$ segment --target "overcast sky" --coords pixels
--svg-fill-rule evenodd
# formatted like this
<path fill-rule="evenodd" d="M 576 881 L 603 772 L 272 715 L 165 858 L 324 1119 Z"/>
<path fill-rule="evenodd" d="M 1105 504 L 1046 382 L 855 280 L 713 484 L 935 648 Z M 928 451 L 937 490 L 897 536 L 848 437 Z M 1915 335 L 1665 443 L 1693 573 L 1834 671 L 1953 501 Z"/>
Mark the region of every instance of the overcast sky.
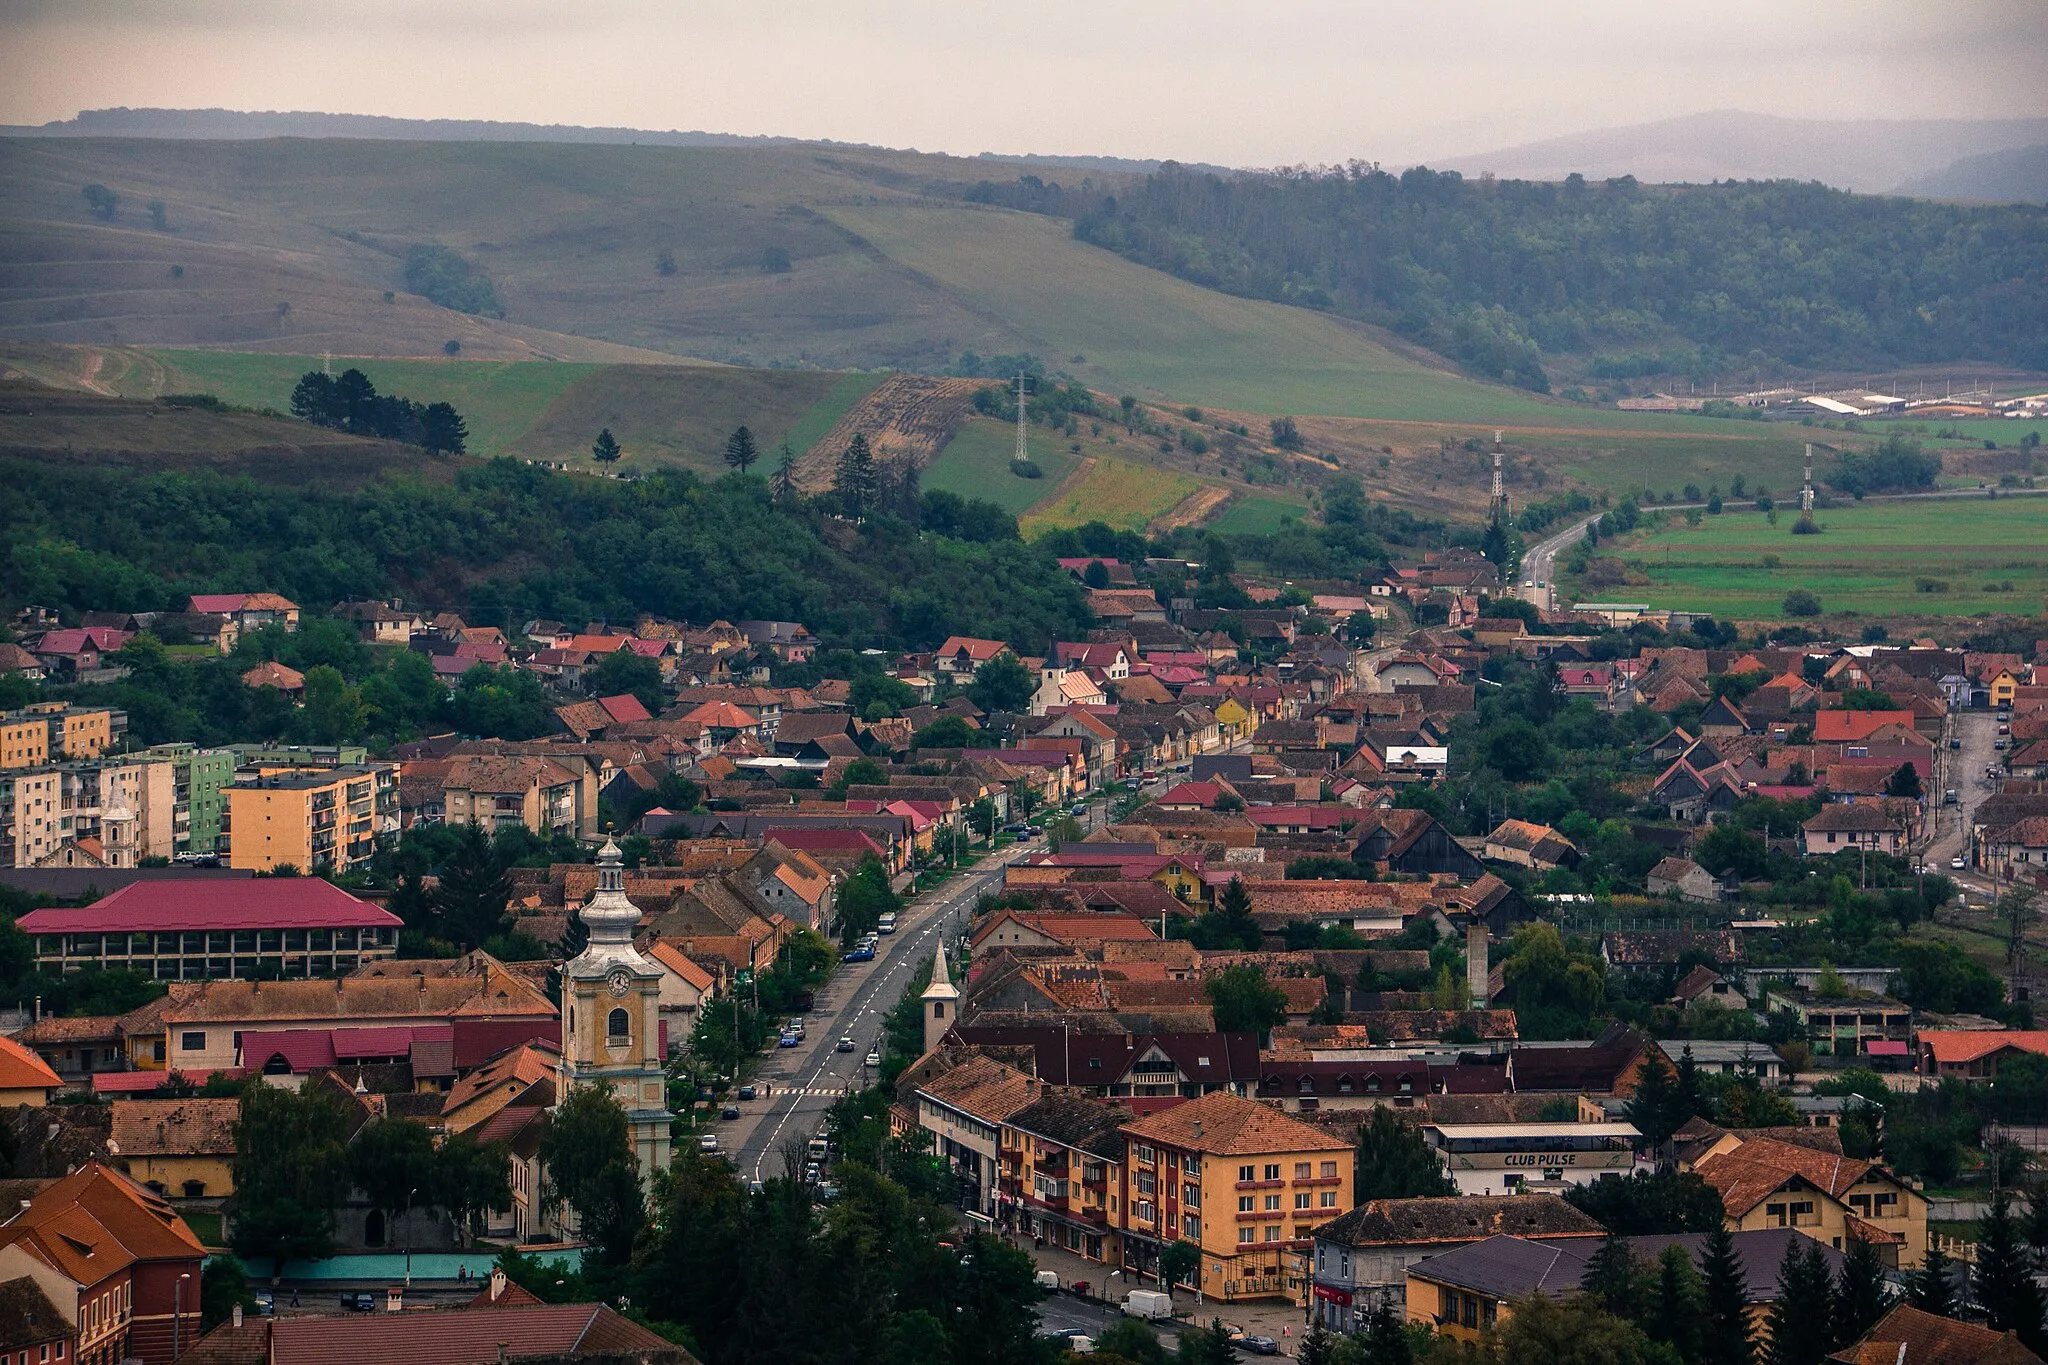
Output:
<path fill-rule="evenodd" d="M 1263 166 L 1364 158 L 1398 165 L 1571 132 L 1721 108 L 1825 118 L 2015 117 L 2048 115 L 2048 2 L 2025 0 L 1048 0 L 1006 5 L 960 0 L 313 0 L 0 0 L 0 123 L 38 123 L 112 105 L 319 111 L 778 134 L 944 151 L 1123 155 Z"/>

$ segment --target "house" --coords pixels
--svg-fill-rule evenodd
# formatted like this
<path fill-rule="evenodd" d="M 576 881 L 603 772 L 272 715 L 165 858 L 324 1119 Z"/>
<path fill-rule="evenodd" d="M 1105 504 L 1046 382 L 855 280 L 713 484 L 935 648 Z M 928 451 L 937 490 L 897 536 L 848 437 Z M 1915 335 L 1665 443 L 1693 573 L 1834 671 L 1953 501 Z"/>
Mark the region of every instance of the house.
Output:
<path fill-rule="evenodd" d="M 38 1192 L 0 1226 L 0 1256 L 16 1249 L 68 1280 L 72 1301 L 58 1306 L 76 1326 L 76 1359 L 87 1362 L 140 1361 L 144 1365 L 172 1365 L 180 1347 L 196 1341 L 200 1328 L 199 1282 L 205 1248 L 166 1199 L 103 1161 L 92 1161 Z"/>
<path fill-rule="evenodd" d="M 175 1099 L 118 1099 L 111 1104 L 112 1122 L 108 1145 L 109 1163 L 118 1165 L 131 1179 L 172 1200 L 221 1200 L 234 1193 L 232 1166 L 236 1152 L 235 1131 L 240 1103 L 236 1098 L 193 1098 Z"/>
<path fill-rule="evenodd" d="M 1802 824 L 1800 844 L 1803 856 L 1823 856 L 1853 850 L 1898 854 L 1905 844 L 1906 832 L 1899 822 L 1878 805 L 1830 803 Z"/>
<path fill-rule="evenodd" d="M 1663 1041 L 1657 1045 L 1675 1070 L 1687 1053 L 1691 1054 L 1694 1067 L 1700 1072 L 1709 1075 L 1752 1076 L 1766 1086 L 1774 1086 L 1787 1079 L 1786 1069 L 1782 1059 L 1766 1043 L 1731 1040 L 1688 1039 Z"/>
<path fill-rule="evenodd" d="M 1416 875 L 1445 873 L 1466 879 L 1476 879 L 1486 872 L 1484 864 L 1455 840 L 1448 830 L 1425 811 L 1406 809 L 1367 811 L 1352 832 L 1354 840 L 1350 855 L 1354 861 L 1377 865 L 1381 870 Z"/>
<path fill-rule="evenodd" d="M 455 1081 L 442 1102 L 440 1114 L 442 1126 L 450 1133 L 460 1133 L 479 1128 L 509 1106 L 522 1102 L 536 1087 L 547 1087 L 551 1093 L 562 1062 L 560 1049 L 543 1039 L 512 1046 Z"/>
<path fill-rule="evenodd" d="M 2020 1342 L 2014 1330 L 1998 1331 L 1983 1325 L 1928 1313 L 1907 1303 L 1899 1303 L 1858 1341 L 1827 1358 L 1842 1365 L 1965 1365 L 2043 1365 L 2040 1357 Z"/>
<path fill-rule="evenodd" d="M 367 643 L 406 646 L 414 637 L 426 633 L 429 625 L 427 618 L 420 612 L 405 608 L 400 600 L 387 601 L 344 602 L 336 604 L 331 615 L 354 622 L 362 639 Z"/>
<path fill-rule="evenodd" d="M 1083 1096 L 1047 1093 L 1011 1115 L 1002 1123 L 997 1196 L 998 1217 L 1036 1239 L 1111 1268 L 1122 1263 L 1118 1229 L 1123 1220 L 1120 1204 L 1112 1204 L 1111 1190 L 1122 1190 L 1125 1141 L 1121 1128 L 1134 1117 L 1128 1107 Z"/>
<path fill-rule="evenodd" d="M 1487 861 L 1507 862 L 1534 869 L 1546 870 L 1574 866 L 1580 861 L 1579 849 L 1551 826 L 1513 819 L 1503 821 L 1486 836 L 1483 855 Z"/>
<path fill-rule="evenodd" d="M 945 640 L 933 656 L 933 667 L 945 678 L 959 684 L 971 681 L 980 666 L 1004 655 L 1015 657 L 1008 644 L 1003 641 L 954 636 Z"/>
<path fill-rule="evenodd" d="M 1891 1269 L 1917 1269 L 1926 1255 L 1928 1240 L 1926 1200 L 1877 1163 L 1769 1137 L 1755 1137 L 1705 1157 L 1694 1171 L 1720 1193 L 1730 1230 L 1792 1229 L 1836 1251 L 1845 1251 L 1850 1239 L 1872 1243 Z"/>
<path fill-rule="evenodd" d="M 87 1083 L 96 1073 L 122 1070 L 125 1062 L 116 1016 L 71 1016 L 43 1015 L 13 1036 L 13 1041 L 29 1047 L 68 1084 Z"/>
<path fill-rule="evenodd" d="M 655 940 L 647 947 L 647 956 L 661 968 L 663 973 L 658 998 L 659 1016 L 667 1022 L 671 1048 L 688 1040 L 704 1002 L 715 995 L 715 980 L 711 973 L 691 960 L 673 944 L 663 940 Z"/>
<path fill-rule="evenodd" d="M 1918 1038 L 1921 1076 L 1931 1078 L 1959 1077 L 1968 1080 L 1994 1080 L 2002 1064 L 2024 1054 L 2048 1057 L 2048 1030 L 2010 1030 L 1992 1031 L 1941 1029 L 1919 1031 Z"/>
<path fill-rule="evenodd" d="M 1016 1113 L 1040 1099 L 1040 1083 L 1034 1076 L 979 1054 L 914 1084 L 908 1098 L 919 1128 L 930 1134 L 935 1154 L 949 1163 L 962 1182 L 961 1206 L 985 1215 L 994 1214 L 999 1183 L 1002 1125 Z"/>
<path fill-rule="evenodd" d="M 1108 701 L 1100 686 L 1083 671 L 1049 663 L 1040 669 L 1040 683 L 1031 700 L 1029 713 L 1035 717 L 1045 716 L 1051 709 L 1069 707 L 1101 707 Z"/>
<path fill-rule="evenodd" d="M 1566 1186 L 1585 1184 L 1611 1174 L 1624 1175 L 1651 1168 L 1641 1133 L 1629 1123 L 1532 1122 L 1501 1124 L 1426 1123 L 1421 1133 L 1462 1195 L 1520 1195 L 1541 1191 L 1559 1194 Z"/>
<path fill-rule="evenodd" d="M 1669 857 L 1662 859 L 1645 877 L 1646 892 L 1653 897 L 1675 896 L 1683 900 L 1714 904 L 1722 899 L 1722 888 L 1718 879 L 1697 864 L 1685 858 Z"/>
<path fill-rule="evenodd" d="M 556 1363 L 586 1360 L 612 1365 L 697 1365 L 694 1356 L 602 1303 L 539 1303 L 515 1289 L 502 1295 L 507 1302 L 419 1308 L 368 1314 L 253 1316 L 221 1323 L 194 1346 L 189 1338 L 180 1365 L 325 1365 L 338 1361 L 375 1361 L 382 1365 L 500 1365 L 507 1361 Z"/>
<path fill-rule="evenodd" d="M 68 1311 L 59 1304 L 74 1302 L 71 1283 L 49 1267 L 21 1252 L 0 1252 L 0 1341 L 10 1354 L 6 1358 L 27 1365 L 31 1361 L 69 1361 L 78 1359 L 75 1311 Z"/>
<path fill-rule="evenodd" d="M 297 605 L 274 593 L 258 592 L 254 593 L 201 594 L 190 597 L 189 612 L 222 615 L 232 618 L 239 632 L 246 635 L 276 624 L 288 632 L 297 631 L 301 612 Z"/>
<path fill-rule="evenodd" d="M 1865 742 L 1875 733 L 1893 724 L 1912 731 L 1915 720 L 1912 710 L 1859 710 L 1855 711 L 1821 710 L 1812 715 L 1814 742 L 1851 744 Z"/>
<path fill-rule="evenodd" d="M 272 660 L 262 663 L 244 672 L 240 678 L 244 686 L 253 689 L 268 688 L 279 692 L 288 700 L 296 703 L 304 700 L 305 674 Z"/>
<path fill-rule="evenodd" d="M 1354 1151 L 1348 1136 L 1317 1128 L 1258 1103 L 1220 1090 L 1124 1124 L 1123 1204 L 1126 1263 L 1156 1271 L 1160 1255 L 1170 1243 L 1192 1243 L 1199 1251 L 1199 1288 L 1206 1297 L 1220 1301 L 1281 1297 L 1298 1301 L 1308 1289 L 1311 1239 L 1314 1228 L 1352 1206 Z"/>
<path fill-rule="evenodd" d="M 1314 1234 L 1313 1275 L 1313 1320 L 1329 1331 L 1344 1333 L 1361 1330 L 1374 1302 L 1404 1294 L 1409 1267 L 1432 1256 L 1499 1235 L 1569 1240 L 1605 1238 L 1601 1224 L 1554 1194 L 1491 1197 L 1463 1196 L 1371 1200 L 1317 1228 Z"/>
<path fill-rule="evenodd" d="M 2032 816 L 1995 830 L 1986 830 L 1980 839 L 1979 866 L 1995 880 L 2018 882 L 2048 872 L 2048 816 Z M 2043 758 L 2048 761 L 2048 751 L 2044 751 Z"/>
<path fill-rule="evenodd" d="M 52 1094 L 64 1084 L 54 1069 L 34 1050 L 13 1038 L 0 1036 L 0 1109 L 30 1106 L 39 1108 L 47 1106 Z"/>

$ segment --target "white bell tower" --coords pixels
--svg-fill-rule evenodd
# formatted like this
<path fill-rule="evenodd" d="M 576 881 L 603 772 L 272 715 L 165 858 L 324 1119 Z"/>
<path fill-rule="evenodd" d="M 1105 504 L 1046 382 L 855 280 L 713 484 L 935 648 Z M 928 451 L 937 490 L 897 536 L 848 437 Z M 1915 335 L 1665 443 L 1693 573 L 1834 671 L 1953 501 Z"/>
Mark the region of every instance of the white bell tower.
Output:
<path fill-rule="evenodd" d="M 598 855 L 598 888 L 578 913 L 589 933 L 586 948 L 562 968 L 563 1045 L 557 1098 L 565 1098 L 573 1088 L 596 1085 L 609 1088 L 626 1111 L 642 1179 L 670 1165 L 672 1116 L 666 1106 L 666 1077 L 659 1035 L 660 968 L 636 950 L 631 940 L 641 914 L 624 893 L 622 854 L 610 838 Z"/>
<path fill-rule="evenodd" d="M 921 995 L 924 1012 L 924 1052 L 931 1052 L 956 1022 L 960 992 L 950 979 L 943 941 L 937 950 L 931 981 Z"/>

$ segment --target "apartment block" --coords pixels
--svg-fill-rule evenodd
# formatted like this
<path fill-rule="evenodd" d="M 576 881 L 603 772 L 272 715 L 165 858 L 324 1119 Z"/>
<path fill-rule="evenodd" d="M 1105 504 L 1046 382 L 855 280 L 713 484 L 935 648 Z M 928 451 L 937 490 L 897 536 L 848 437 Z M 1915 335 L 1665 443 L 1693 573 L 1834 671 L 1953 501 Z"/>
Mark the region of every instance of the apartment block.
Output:
<path fill-rule="evenodd" d="M 398 767 L 391 764 L 366 764 L 298 772 L 281 772 L 240 780 L 226 789 L 230 867 L 266 873 L 286 864 L 306 872 L 328 867 L 341 872 L 367 861 L 375 851 L 378 838 L 398 835 Z"/>
<path fill-rule="evenodd" d="M 170 762 L 174 776 L 175 801 L 173 823 L 173 842 L 176 852 L 202 854 L 225 851 L 226 788 L 236 780 L 236 754 L 230 749 L 202 749 L 190 744 L 165 744 L 143 751 L 144 756 Z"/>

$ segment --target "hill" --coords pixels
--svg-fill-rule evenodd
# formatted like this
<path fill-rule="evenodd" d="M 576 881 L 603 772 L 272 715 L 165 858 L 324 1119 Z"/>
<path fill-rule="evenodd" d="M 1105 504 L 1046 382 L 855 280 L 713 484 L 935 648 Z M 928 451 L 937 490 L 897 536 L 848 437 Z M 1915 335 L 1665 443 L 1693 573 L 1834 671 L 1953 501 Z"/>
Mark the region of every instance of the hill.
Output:
<path fill-rule="evenodd" d="M 1925 197 L 1994 203 L 2048 203 L 2048 143 L 1994 152 L 1963 158 L 1941 169 L 1912 179 L 1900 186 L 1901 192 Z"/>
<path fill-rule="evenodd" d="M 1963 158 L 2048 142 L 2048 119 L 1960 120 L 1807 120 L 1724 109 L 1629 126 L 1593 130 L 1490 151 L 1443 158 L 1436 168 L 1508 178 L 1560 181 L 1575 171 L 1592 180 L 1630 175 L 1643 182 L 1704 184 L 1723 179 L 1811 181 L 1863 193 L 1920 192 L 1906 186 Z"/>

